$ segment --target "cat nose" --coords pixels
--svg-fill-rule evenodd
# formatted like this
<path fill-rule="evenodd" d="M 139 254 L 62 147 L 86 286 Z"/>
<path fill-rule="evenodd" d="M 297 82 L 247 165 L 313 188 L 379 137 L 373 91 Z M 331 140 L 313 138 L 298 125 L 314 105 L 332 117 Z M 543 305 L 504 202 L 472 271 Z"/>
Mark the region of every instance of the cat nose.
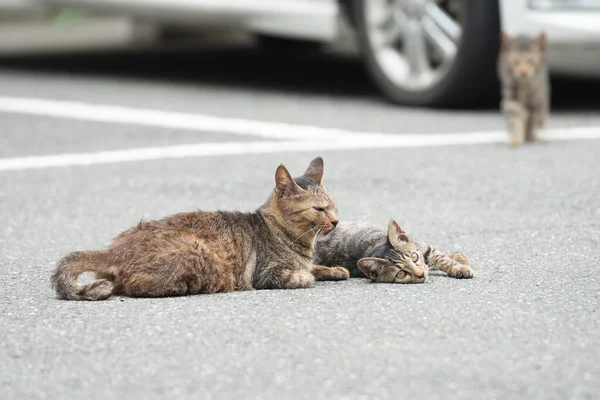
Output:
<path fill-rule="evenodd" d="M 333 226 L 335 227 L 337 226 L 339 221 L 337 220 L 333 220 L 335 221 L 330 221 Z"/>
<path fill-rule="evenodd" d="M 418 279 L 422 279 L 425 278 L 425 273 L 424 271 L 419 274 L 415 273 L 415 275 Z"/>

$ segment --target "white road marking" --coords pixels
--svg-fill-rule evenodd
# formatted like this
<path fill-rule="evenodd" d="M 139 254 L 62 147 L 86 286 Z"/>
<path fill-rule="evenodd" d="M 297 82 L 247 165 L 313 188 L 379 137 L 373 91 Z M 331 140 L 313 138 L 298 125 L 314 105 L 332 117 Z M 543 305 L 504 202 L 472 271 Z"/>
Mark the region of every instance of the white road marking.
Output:
<path fill-rule="evenodd" d="M 207 143 L 161 147 L 138 148 L 123 150 L 83 153 L 73 153 L 0 159 L 0 171 L 39 169 L 58 167 L 79 166 L 179 158 L 252 154 L 266 153 L 301 152 L 309 151 L 318 152 L 360 149 L 421 147 L 505 143 L 506 132 L 473 132 L 467 133 L 391 135 L 370 134 L 354 134 L 332 140 L 308 141 L 265 141 L 243 142 Z M 547 140 L 600 139 L 600 128 L 573 128 L 566 130 L 558 130 L 547 133 Z"/>
<path fill-rule="evenodd" d="M 306 140 L 344 135 L 347 131 L 340 129 L 243 119 L 220 117 L 198 114 L 126 107 L 122 106 L 94 104 L 78 102 L 32 98 L 0 96 L 0 112 L 12 113 L 88 121 L 136 125 L 185 130 L 192 130 L 224 133 L 273 139 L 292 140 Z"/>
<path fill-rule="evenodd" d="M 506 131 L 422 134 L 386 134 L 374 132 L 360 132 L 341 129 L 273 122 L 209 116 L 194 114 L 65 101 L 0 96 L 0 112 L 5 112 L 79 120 L 129 124 L 187 130 L 205 131 L 254 136 L 278 140 L 246 142 L 205 143 L 162 147 L 155 147 L 85 153 L 73 153 L 0 159 L 0 171 L 19 170 L 115 163 L 190 157 L 309 151 L 332 151 L 362 149 L 442 146 L 505 143 Z M 544 140 L 600 139 L 600 127 L 578 127 L 548 130 L 542 136 Z"/>

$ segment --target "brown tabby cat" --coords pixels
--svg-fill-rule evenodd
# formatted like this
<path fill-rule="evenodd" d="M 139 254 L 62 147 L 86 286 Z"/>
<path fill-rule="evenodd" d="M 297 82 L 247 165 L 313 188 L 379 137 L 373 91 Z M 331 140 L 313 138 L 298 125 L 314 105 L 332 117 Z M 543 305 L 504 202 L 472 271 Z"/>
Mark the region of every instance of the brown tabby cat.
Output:
<path fill-rule="evenodd" d="M 174 296 L 243 290 L 311 287 L 315 280 L 336 280 L 349 278 L 346 270 L 314 267 L 312 259 L 315 239 L 321 233 L 326 234 L 332 231 L 338 223 L 334 199 L 321 184 L 323 173 L 323 161 L 320 157 L 313 160 L 302 177 L 297 178 L 306 188 L 299 186 L 282 164 L 277 168 L 275 176 L 276 186 L 266 203 L 254 212 L 249 213 L 216 211 L 200 211 L 176 214 L 157 221 L 144 221 L 118 235 L 105 250 L 72 252 L 60 260 L 51 280 L 59 298 L 73 300 L 103 300 L 115 294 L 137 297 Z M 98 279 L 82 286 L 77 283 L 78 276 L 85 271 L 93 271 Z"/>
<path fill-rule="evenodd" d="M 502 108 L 507 116 L 509 135 L 508 146 L 521 146 L 526 141 L 538 141 L 539 130 L 544 127 L 548 118 L 550 103 L 550 86 L 546 55 L 546 36 L 544 31 L 534 38 L 523 35 L 511 37 L 502 31 L 501 38 L 501 48 L 498 65 L 498 71 L 502 89 Z"/>
<path fill-rule="evenodd" d="M 389 221 L 387 233 L 371 226 L 344 222 L 339 224 L 335 231 L 325 237 L 317 239 L 315 250 L 315 263 L 327 266 L 340 266 L 348 269 L 352 277 L 366 277 L 377 283 L 423 283 L 428 279 L 429 268 L 438 269 L 450 276 L 456 278 L 471 278 L 473 273 L 468 260 L 462 253 L 455 253 L 449 254 L 443 253 L 420 241 L 410 239 L 404 230 L 393 220 Z"/>

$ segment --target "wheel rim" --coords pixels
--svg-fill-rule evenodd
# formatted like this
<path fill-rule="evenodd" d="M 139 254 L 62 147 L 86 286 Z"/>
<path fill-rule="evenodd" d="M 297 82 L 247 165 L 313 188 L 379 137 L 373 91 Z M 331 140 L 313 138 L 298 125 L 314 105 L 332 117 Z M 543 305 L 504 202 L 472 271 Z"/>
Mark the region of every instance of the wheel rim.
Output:
<path fill-rule="evenodd" d="M 418 92 L 425 91 L 436 85 L 448 72 L 456 57 L 462 33 L 460 18 L 462 14 L 460 8 L 462 1 L 444 0 L 367 0 L 365 11 L 367 37 L 375 60 L 383 74 L 395 85 L 404 90 Z"/>

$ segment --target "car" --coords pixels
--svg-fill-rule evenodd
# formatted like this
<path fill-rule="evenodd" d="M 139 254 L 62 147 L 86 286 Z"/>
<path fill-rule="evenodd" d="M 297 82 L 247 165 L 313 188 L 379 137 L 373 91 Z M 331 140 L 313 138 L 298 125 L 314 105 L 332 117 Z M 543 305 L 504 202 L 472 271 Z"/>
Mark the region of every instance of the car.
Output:
<path fill-rule="evenodd" d="M 150 21 L 168 27 L 214 29 L 231 28 L 245 31 L 257 36 L 259 45 L 287 49 L 317 49 L 319 45 L 337 43 L 347 30 L 374 84 L 387 100 L 400 105 L 428 107 L 467 107 L 477 105 L 490 93 L 498 90 L 496 67 L 501 29 L 510 34 L 525 33 L 536 34 L 543 29 L 547 33 L 549 65 L 551 74 L 591 77 L 600 77 L 600 23 L 600 7 L 597 1 L 587 0 L 93 0 L 37 0 L 50 8 L 77 7 L 92 12 L 127 15 L 137 20 Z"/>

